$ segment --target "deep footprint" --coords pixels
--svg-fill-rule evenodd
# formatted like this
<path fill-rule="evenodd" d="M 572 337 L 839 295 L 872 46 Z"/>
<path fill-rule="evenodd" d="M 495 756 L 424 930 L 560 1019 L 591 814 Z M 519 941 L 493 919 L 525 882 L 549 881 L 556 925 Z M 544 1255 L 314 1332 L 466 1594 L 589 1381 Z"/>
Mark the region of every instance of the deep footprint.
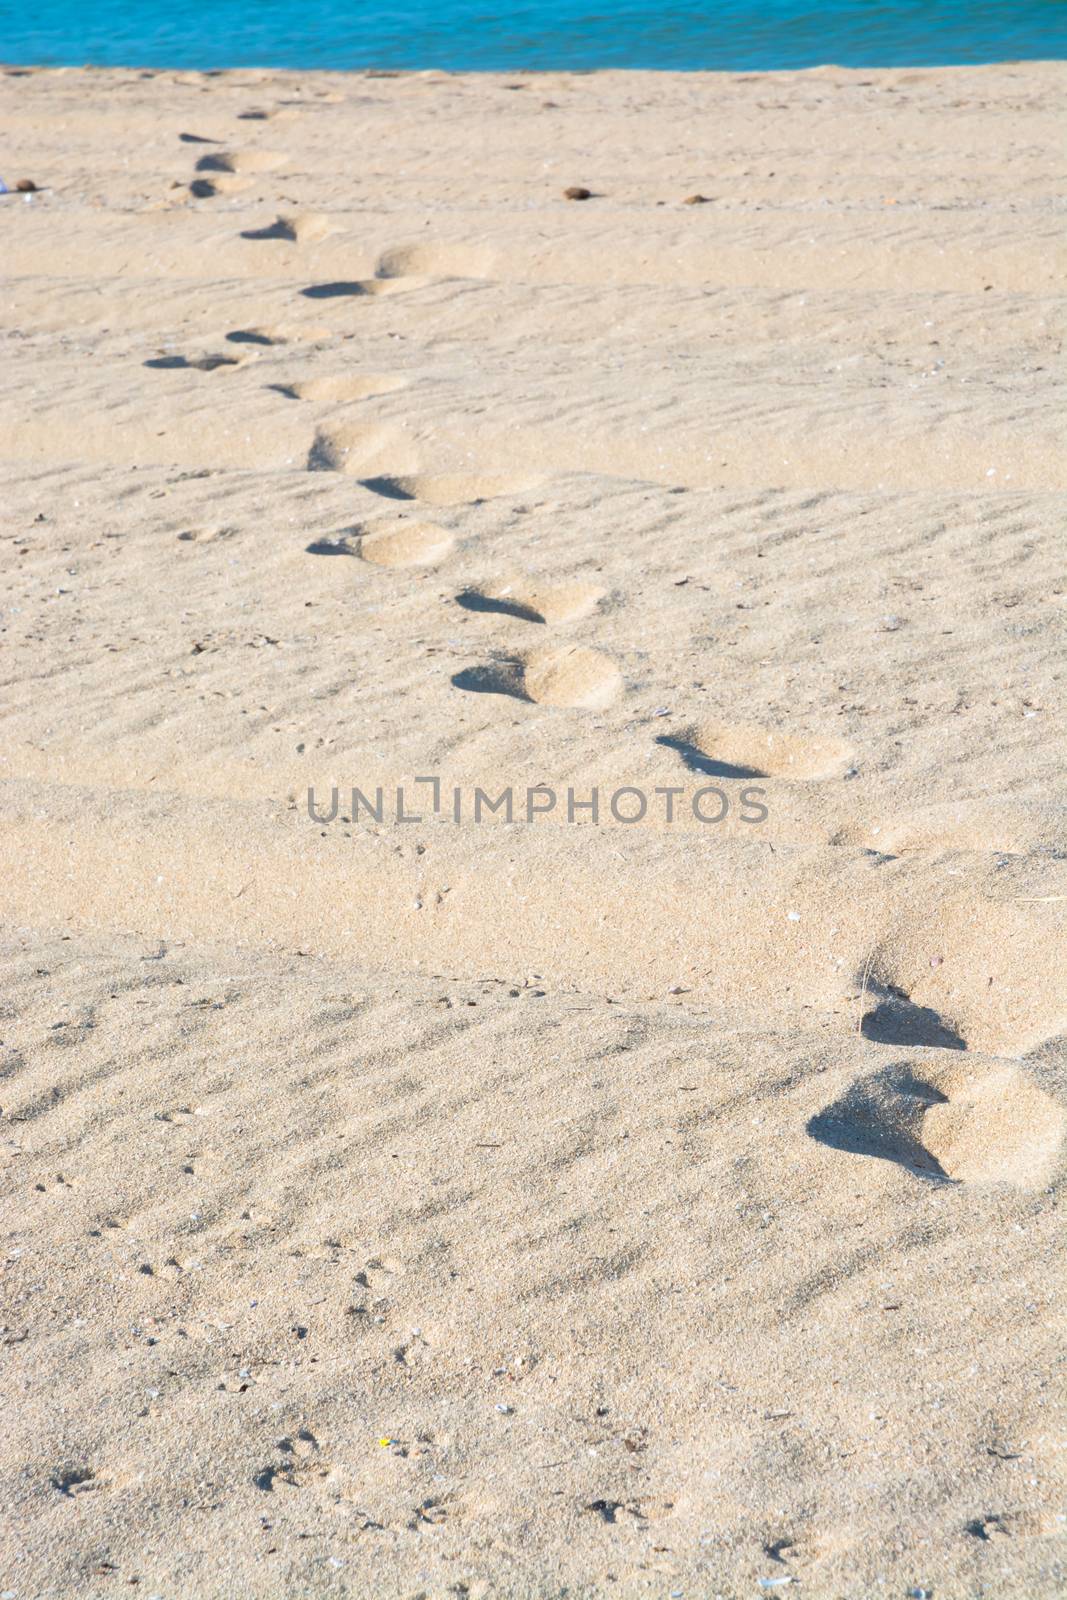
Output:
<path fill-rule="evenodd" d="M 1067 1113 L 1014 1066 L 979 1067 L 924 1063 L 894 1063 L 854 1082 L 844 1094 L 808 1121 L 808 1135 L 833 1149 L 893 1162 L 928 1180 L 958 1182 L 1005 1182 L 1030 1189 L 1046 1182 L 1062 1142 Z"/>
<path fill-rule="evenodd" d="M 915 1003 L 903 990 L 890 984 L 872 983 L 868 977 L 865 992 L 877 1002 L 862 1016 L 861 1027 L 862 1036 L 873 1041 L 904 1048 L 927 1047 L 962 1050 L 968 1049 L 966 1039 L 953 1023 L 932 1008 Z"/>

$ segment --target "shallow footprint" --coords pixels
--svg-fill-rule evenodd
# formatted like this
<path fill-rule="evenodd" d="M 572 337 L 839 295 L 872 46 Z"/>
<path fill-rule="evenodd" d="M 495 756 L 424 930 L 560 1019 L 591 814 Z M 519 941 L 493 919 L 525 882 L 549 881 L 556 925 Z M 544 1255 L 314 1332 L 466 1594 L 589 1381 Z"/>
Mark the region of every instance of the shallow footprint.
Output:
<path fill-rule="evenodd" d="M 209 372 L 222 368 L 235 368 L 247 362 L 252 357 L 215 353 L 208 353 L 197 357 L 189 357 L 181 355 L 167 355 L 149 359 L 144 362 L 145 367 L 158 370 L 195 370 Z"/>
<path fill-rule="evenodd" d="M 291 398 L 303 400 L 337 402 L 354 401 L 390 393 L 406 386 L 407 380 L 401 377 L 386 375 L 363 375 L 336 374 L 323 376 L 290 384 L 277 384 L 270 386 Z"/>
<path fill-rule="evenodd" d="M 518 579 L 498 584 L 469 589 L 457 596 L 457 603 L 466 610 L 504 614 L 537 623 L 556 624 L 585 618 L 594 610 L 604 591 L 595 585 L 578 582 L 556 585 L 541 585 L 536 582 Z"/>
<path fill-rule="evenodd" d="M 853 760 L 853 748 L 838 738 L 787 734 L 753 724 L 706 723 L 684 730 L 679 735 L 661 736 L 656 742 L 679 752 L 689 770 L 721 778 L 776 777 L 807 781 L 843 776 Z"/>
<path fill-rule="evenodd" d="M 219 151 L 204 155 L 196 164 L 196 171 L 225 174 L 254 173 L 270 171 L 281 165 L 286 158 L 280 153 L 261 150 L 247 151 Z"/>
<path fill-rule="evenodd" d="M 226 335 L 227 342 L 268 346 L 285 345 L 291 343 L 318 342 L 334 338 L 334 332 L 331 328 L 321 325 L 283 324 L 275 326 L 233 330 Z"/>
<path fill-rule="evenodd" d="M 240 238 L 253 241 L 276 241 L 308 243 L 323 239 L 335 231 L 335 225 L 329 216 L 321 214 L 311 214 L 303 216 L 278 216 L 273 223 L 261 228 L 241 231 Z"/>
<path fill-rule="evenodd" d="M 454 549 L 455 536 L 447 530 L 428 523 L 408 523 L 404 522 L 373 529 L 362 534 L 357 551 L 362 559 L 374 565 L 392 568 L 427 565 L 440 561 Z"/>
<path fill-rule="evenodd" d="M 395 247 L 382 253 L 376 267 L 376 278 L 384 280 L 441 278 L 484 279 L 489 277 L 496 255 L 491 248 L 453 243 L 421 244 Z"/>
<path fill-rule="evenodd" d="M 322 299 L 386 296 L 404 292 L 419 286 L 424 280 L 411 279 L 403 280 L 373 279 L 339 280 L 309 286 L 300 291 L 303 298 Z"/>
<path fill-rule="evenodd" d="M 985 851 L 1003 854 L 1028 854 L 1039 850 L 1067 852 L 1067 822 L 1062 807 L 1054 803 L 1020 801 L 1005 797 L 986 797 L 938 803 L 898 815 L 856 832 L 861 842 L 880 851 L 896 854 L 908 851 Z"/>
<path fill-rule="evenodd" d="M 594 709 L 604 709 L 617 698 L 623 682 L 618 669 L 607 656 L 588 648 L 537 651 L 525 659 L 523 673 L 523 688 L 526 696 L 534 702 L 547 705 Z"/>
<path fill-rule="evenodd" d="M 454 474 L 377 475 L 363 480 L 363 486 L 386 498 L 401 500 L 416 500 L 431 505 L 470 504 L 501 496 L 525 492 L 534 486 L 531 479 L 509 476 Z"/>
<path fill-rule="evenodd" d="M 418 458 L 414 443 L 398 425 L 386 423 L 379 424 L 353 423 L 348 425 L 318 428 L 309 451 L 307 465 L 308 471 L 332 471 L 363 478 L 365 473 L 373 473 L 383 460 L 409 460 L 414 467 Z"/>

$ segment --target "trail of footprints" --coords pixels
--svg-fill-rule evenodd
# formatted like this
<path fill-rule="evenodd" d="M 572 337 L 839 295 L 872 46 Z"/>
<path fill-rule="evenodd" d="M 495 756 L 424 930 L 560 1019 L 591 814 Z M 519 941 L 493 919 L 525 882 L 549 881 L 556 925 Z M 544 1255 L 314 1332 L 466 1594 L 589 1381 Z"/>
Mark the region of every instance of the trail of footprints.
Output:
<path fill-rule="evenodd" d="M 461 507 L 532 488 L 529 478 L 503 474 L 422 472 L 403 431 L 389 424 L 343 423 L 318 429 L 307 462 L 308 469 L 347 473 L 384 500 L 421 507 Z M 855 776 L 854 751 L 843 739 L 786 734 L 748 724 L 703 723 L 662 735 L 656 743 L 675 752 L 686 771 L 712 779 L 769 779 L 816 783 Z M 459 690 L 501 694 L 548 706 L 603 711 L 618 699 L 624 686 L 617 666 L 595 647 L 573 646 L 529 649 L 461 670 L 451 680 Z M 299 292 L 306 298 L 316 300 L 399 293 L 443 277 L 483 278 L 491 274 L 492 252 L 486 247 L 423 243 L 385 249 L 378 257 L 373 278 L 314 283 Z M 577 580 L 553 585 L 520 573 L 503 580 L 463 588 L 455 598 L 460 607 L 550 627 L 580 622 L 595 613 L 603 591 Z M 410 520 L 400 511 L 363 525 L 354 545 L 318 542 L 308 548 L 317 553 L 352 553 L 373 567 L 393 570 L 434 566 L 455 553 L 456 533 L 427 519 Z M 231 370 L 255 356 L 256 348 L 311 343 L 331 337 L 329 325 L 283 324 L 234 330 L 226 338 L 239 352 L 160 356 L 147 365 L 214 372 Z M 345 404 L 388 394 L 407 386 L 401 375 L 342 373 L 270 385 L 291 400 Z M 200 155 L 195 170 L 212 184 L 278 168 L 286 159 L 279 151 L 218 149 Z M 241 231 L 244 240 L 309 245 L 328 237 L 336 228 L 329 214 L 278 214 L 270 224 Z M 188 142 L 213 145 L 217 142 L 183 134 Z M 878 1038 L 878 1016 L 864 1032 Z M 394 463 L 394 471 L 380 471 L 382 460 Z"/>
<path fill-rule="evenodd" d="M 348 473 L 384 500 L 422 507 L 459 507 L 526 490 L 530 480 L 508 475 L 421 472 L 409 442 L 396 427 L 363 423 L 318 429 L 308 459 L 308 469 Z M 459 671 L 451 681 L 461 691 L 500 694 L 543 706 L 602 711 L 614 703 L 624 690 L 620 670 L 606 654 L 588 645 L 530 648 Z M 690 769 L 727 776 L 754 775 L 816 778 L 833 775 L 847 762 L 847 754 L 811 741 L 788 739 L 754 729 L 688 730 L 673 743 Z M 491 252 L 474 246 L 421 244 L 389 248 L 379 255 L 373 278 L 314 283 L 301 291 L 302 297 L 317 301 L 405 292 L 441 276 L 485 277 L 491 268 Z M 521 574 L 496 582 L 464 588 L 456 597 L 459 606 L 548 628 L 577 623 L 593 615 L 603 594 L 595 585 L 576 581 L 552 584 Z M 387 569 L 422 568 L 438 564 L 454 553 L 458 539 L 452 531 L 423 518 L 410 520 L 400 511 L 361 526 L 354 546 L 317 543 L 308 548 L 317 553 L 351 552 L 372 566 Z M 271 386 L 293 400 L 344 404 L 394 392 L 407 382 L 398 375 L 331 374 Z M 196 161 L 197 182 L 216 194 L 224 182 L 277 168 L 286 159 L 279 152 L 211 148 Z M 335 230 L 330 216 L 278 214 L 271 223 L 241 231 L 243 240 L 301 245 L 315 244 Z M 329 336 L 330 330 L 295 324 L 233 331 L 227 340 L 239 347 L 284 345 Z M 207 372 L 231 370 L 254 355 L 255 349 L 243 354 L 164 355 L 147 364 L 163 368 L 190 368 Z M 375 471 L 382 460 L 391 461 L 399 471 Z M 212 143 L 187 134 L 189 142 Z"/>
<path fill-rule="evenodd" d="M 458 673 L 452 681 L 457 688 L 504 694 L 546 706 L 605 710 L 622 691 L 621 673 L 607 656 L 591 647 L 534 648 L 503 661 Z M 403 472 L 373 476 L 365 467 L 366 460 L 395 442 L 390 429 L 360 427 L 320 430 L 309 456 L 308 469 L 359 473 L 364 486 L 386 500 L 430 506 L 463 506 L 526 489 L 526 479 L 496 475 Z M 460 247 L 410 246 L 383 251 L 373 278 L 312 284 L 301 293 L 314 300 L 394 294 L 415 288 L 435 275 L 481 275 L 488 269 L 485 253 Z M 602 591 L 577 581 L 554 586 L 520 576 L 499 583 L 465 589 L 456 600 L 462 606 L 549 627 L 579 621 L 594 613 Z M 386 569 L 419 568 L 437 564 L 453 553 L 456 534 L 427 520 L 410 520 L 398 513 L 361 527 L 353 552 L 370 565 Z M 154 368 L 195 370 L 211 373 L 233 369 L 254 358 L 255 347 L 307 342 L 330 335 L 331 329 L 296 324 L 235 330 L 226 337 L 234 345 L 254 347 L 246 353 L 164 354 L 145 363 Z M 190 193 L 202 198 L 233 191 L 244 175 L 275 170 L 286 159 L 278 151 L 211 149 L 199 157 Z M 398 391 L 407 381 L 398 375 L 331 374 L 272 386 L 291 399 L 330 403 L 352 402 Z M 240 237 L 252 242 L 315 243 L 335 230 L 330 216 L 278 214 L 268 225 L 244 229 Z M 186 143 L 214 143 L 195 135 L 182 135 Z"/>
<path fill-rule="evenodd" d="M 1028 1188 L 1045 1180 L 1064 1136 L 1064 1112 L 1013 1065 L 976 1074 L 956 1064 L 919 1070 L 899 1060 L 857 1081 L 808 1123 L 808 1134 L 828 1147 L 896 1162 L 923 1179 L 946 1182 L 1004 1181 Z M 457 534 L 420 516 L 410 520 L 399 507 L 464 507 L 534 488 L 529 478 L 503 474 L 422 472 L 402 431 L 386 424 L 340 424 L 317 430 L 307 469 L 343 472 L 398 509 L 360 526 L 353 542 L 317 542 L 308 547 L 313 553 L 349 554 L 383 570 L 419 569 L 442 563 L 456 551 Z M 662 735 L 656 743 L 675 752 L 686 771 L 711 780 L 773 779 L 807 783 L 855 777 L 855 751 L 844 739 L 783 733 L 753 724 L 708 721 Z M 623 694 L 623 677 L 610 657 L 590 646 L 570 644 L 515 650 L 455 673 L 451 684 L 462 691 L 503 695 L 548 707 L 603 711 Z M 604 590 L 580 579 L 553 584 L 521 573 L 460 589 L 455 598 L 461 608 L 546 627 L 577 623 L 595 615 Z M 490 263 L 484 250 L 424 245 L 387 250 L 379 257 L 374 278 L 314 283 L 300 293 L 314 301 L 397 294 L 443 276 L 487 276 Z M 967 1052 L 968 1042 L 955 1024 L 914 1001 L 886 975 L 866 975 L 867 1006 L 860 1021 L 863 1038 L 895 1048 Z M 226 337 L 241 354 L 162 358 L 147 364 L 215 372 L 254 357 L 256 347 L 315 342 L 332 336 L 330 327 L 294 323 L 235 330 Z M 398 391 L 409 381 L 398 374 L 327 374 L 271 387 L 293 400 L 344 404 Z M 250 173 L 274 170 L 285 158 L 275 153 L 218 150 L 200 157 L 194 191 L 218 193 Z M 245 240 L 312 245 L 335 230 L 328 215 L 278 215 L 271 224 L 242 232 Z M 395 464 L 390 473 L 374 469 L 383 458 Z M 955 844 L 955 829 L 948 828 L 941 844 Z M 920 821 L 917 842 L 928 844 Z"/>

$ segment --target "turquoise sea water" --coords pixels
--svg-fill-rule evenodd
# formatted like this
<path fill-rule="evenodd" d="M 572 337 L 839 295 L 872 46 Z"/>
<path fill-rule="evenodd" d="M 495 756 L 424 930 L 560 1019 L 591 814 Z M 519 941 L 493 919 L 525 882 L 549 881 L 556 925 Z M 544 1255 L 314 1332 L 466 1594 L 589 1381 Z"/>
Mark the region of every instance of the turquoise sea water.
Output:
<path fill-rule="evenodd" d="M 0 4 L 0 61 L 19 64 L 122 65 L 211 69 L 235 66 L 489 70 L 610 67 L 749 70 L 804 67 L 829 62 L 851 66 L 921 65 L 1067 56 L 1067 0 L 806 0 L 689 0 L 599 0 L 403 0 L 82 0 L 33 0 L 17 6 L 4 0 Z"/>

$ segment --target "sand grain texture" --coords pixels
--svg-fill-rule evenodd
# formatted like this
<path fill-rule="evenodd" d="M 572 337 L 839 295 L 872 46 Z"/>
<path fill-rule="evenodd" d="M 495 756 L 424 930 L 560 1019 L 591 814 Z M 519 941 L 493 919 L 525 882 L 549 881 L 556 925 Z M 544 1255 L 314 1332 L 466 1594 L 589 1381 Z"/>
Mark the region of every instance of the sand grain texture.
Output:
<path fill-rule="evenodd" d="M 1056 401 L 1064 252 L 1057 166 L 1065 72 L 1040 64 L 940 71 L 474 76 L 0 72 L 5 172 L 34 171 L 40 192 L 0 198 L 5 277 L 0 445 L 5 590 L 0 759 L 3 1243 L 0 1591 L 19 1600 L 96 1596 L 751 1596 L 1047 1600 L 1064 1592 L 1061 1189 L 1067 1085 L 1067 817 L 1063 808 L 1064 454 Z M 526 817 L 527 791 L 547 784 L 559 801 Z M 471 809 L 511 786 L 514 812 Z"/>

